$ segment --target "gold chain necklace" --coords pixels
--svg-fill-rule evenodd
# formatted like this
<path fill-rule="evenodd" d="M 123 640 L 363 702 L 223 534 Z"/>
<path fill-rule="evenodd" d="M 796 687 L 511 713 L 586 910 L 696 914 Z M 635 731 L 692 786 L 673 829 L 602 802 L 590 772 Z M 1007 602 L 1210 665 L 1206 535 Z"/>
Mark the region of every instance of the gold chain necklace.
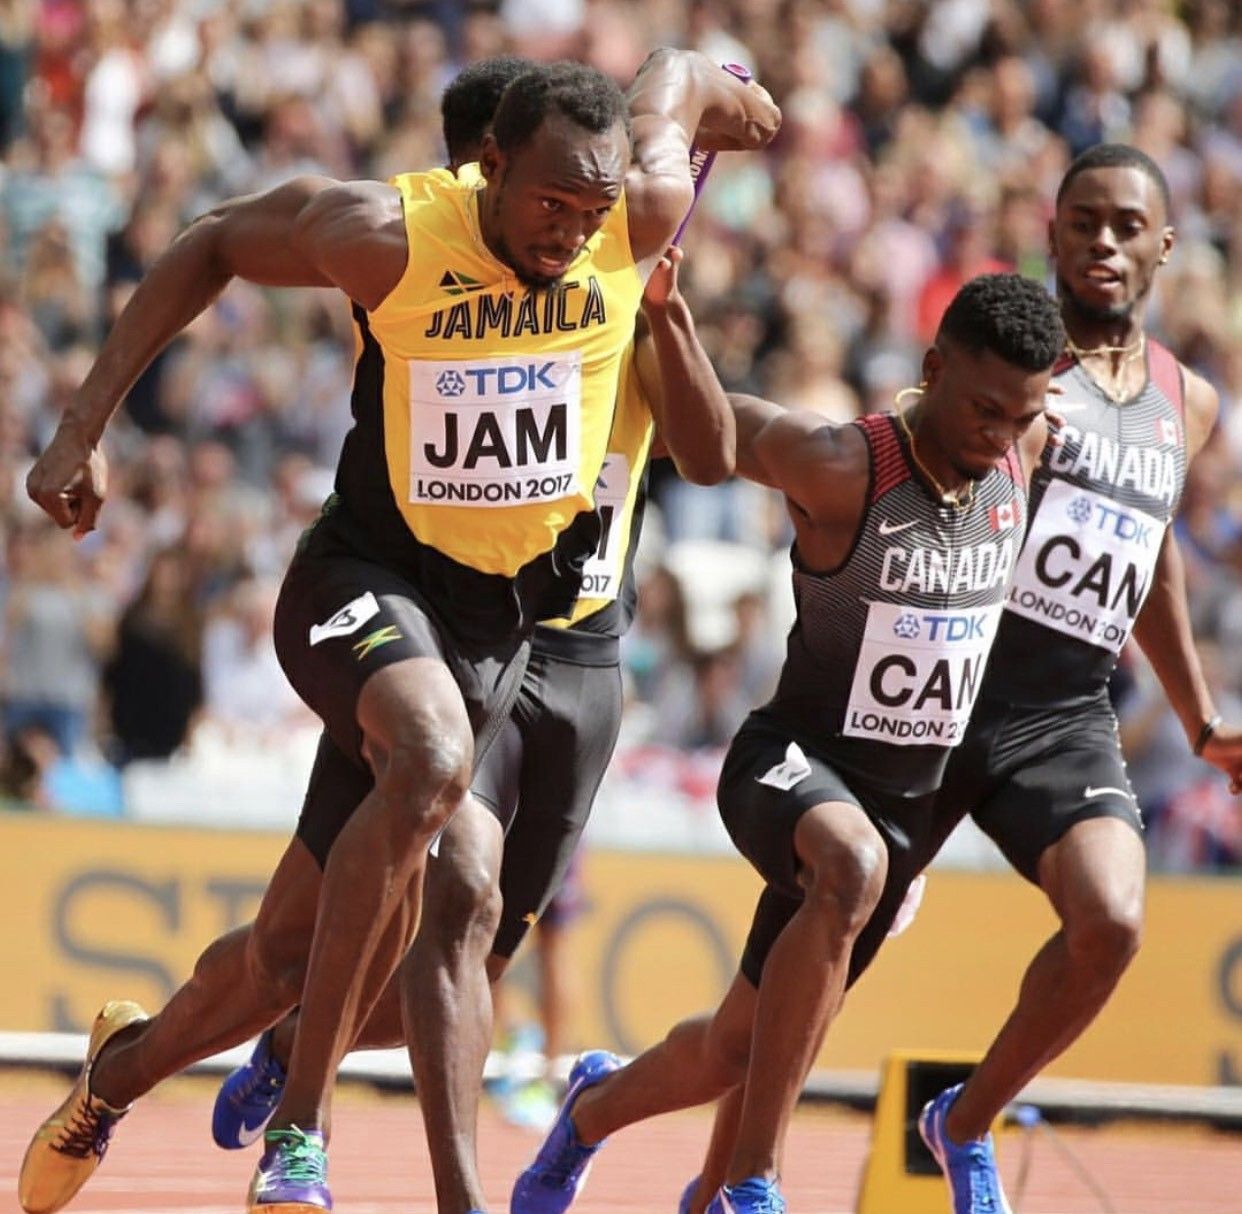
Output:
<path fill-rule="evenodd" d="M 1114 402 L 1123 399 L 1122 382 L 1126 368 L 1129 363 L 1142 356 L 1145 350 L 1146 337 L 1145 332 L 1140 331 L 1138 338 L 1132 343 L 1120 346 L 1104 345 L 1086 349 L 1079 346 L 1066 334 L 1066 346 L 1086 372 L 1083 360 L 1088 357 L 1104 355 L 1121 355 L 1116 368 L 1109 371 L 1110 384 L 1103 383 L 1088 370 L 1087 373 Z"/>
<path fill-rule="evenodd" d="M 904 411 L 899 410 L 897 414 L 899 422 L 907 439 L 912 457 L 916 465 L 938 493 L 941 503 L 960 511 L 968 509 L 973 504 L 975 489 L 975 482 L 971 481 L 966 485 L 964 496 L 961 490 L 951 492 L 931 473 L 918 454 L 914 437 Z"/>

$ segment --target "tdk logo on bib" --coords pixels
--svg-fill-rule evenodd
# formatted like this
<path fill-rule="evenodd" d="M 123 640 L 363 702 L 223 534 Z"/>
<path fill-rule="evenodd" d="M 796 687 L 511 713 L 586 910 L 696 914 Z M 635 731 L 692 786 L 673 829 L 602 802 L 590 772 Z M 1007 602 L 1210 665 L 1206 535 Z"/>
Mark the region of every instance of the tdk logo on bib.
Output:
<path fill-rule="evenodd" d="M 452 361 L 410 361 L 410 502 L 424 504 L 495 506 L 557 501 L 577 491 L 577 466 L 580 448 L 581 352 L 533 358 L 486 358 Z"/>
<path fill-rule="evenodd" d="M 928 641 L 935 642 L 940 640 L 955 642 L 970 639 L 983 639 L 983 617 L 976 613 L 960 615 L 940 615 L 924 613 L 923 618 L 927 625 Z M 909 610 L 898 617 L 893 626 L 894 634 L 903 639 L 911 640 L 919 638 L 924 629 L 919 617 Z"/>
<path fill-rule="evenodd" d="M 1087 523 L 1090 519 L 1092 512 L 1091 501 L 1084 493 L 1073 498 L 1066 507 L 1066 512 L 1072 521 L 1080 525 Z"/>
<path fill-rule="evenodd" d="M 461 396 L 465 392 L 466 386 L 465 381 L 461 374 L 454 370 L 448 370 L 441 373 L 436 379 L 436 388 L 441 396 L 453 398 Z"/>
<path fill-rule="evenodd" d="M 904 639 L 914 639 L 918 637 L 921 630 L 917 616 L 910 612 L 906 612 L 898 617 L 893 626 L 894 634 Z"/>
<path fill-rule="evenodd" d="M 1166 527 L 1160 519 L 1089 489 L 1078 489 L 1061 480 L 1052 480 L 1046 490 L 1021 553 L 1006 609 L 1084 642 L 1118 653 L 1126 640 L 1147 593 Z"/>
<path fill-rule="evenodd" d="M 1000 605 L 950 612 L 871 602 L 850 693 L 843 731 L 844 735 L 895 744 L 952 747 L 960 741 L 976 697 L 1001 610 Z"/>
<path fill-rule="evenodd" d="M 1152 520 L 1150 516 L 1130 512 L 1105 498 L 1096 498 L 1094 502 L 1085 492 L 1072 499 L 1066 511 L 1071 520 L 1080 526 L 1088 525 L 1094 520 L 1095 528 L 1107 535 L 1125 542 L 1150 547 L 1152 536 Z"/>
<path fill-rule="evenodd" d="M 541 363 L 467 368 L 465 372 L 471 379 L 476 394 L 485 395 L 490 388 L 499 396 L 527 393 L 543 388 L 555 391 L 558 385 L 552 375 L 555 364 L 549 360 Z M 459 397 L 466 391 L 466 382 L 461 371 L 447 370 L 437 378 L 436 388 L 443 397 Z"/>

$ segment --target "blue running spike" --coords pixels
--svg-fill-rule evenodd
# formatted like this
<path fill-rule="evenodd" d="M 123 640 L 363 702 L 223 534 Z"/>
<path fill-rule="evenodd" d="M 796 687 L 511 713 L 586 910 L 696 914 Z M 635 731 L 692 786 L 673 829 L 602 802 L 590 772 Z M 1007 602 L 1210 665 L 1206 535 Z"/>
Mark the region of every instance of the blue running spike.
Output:
<path fill-rule="evenodd" d="M 777 1182 L 760 1177 L 751 1177 L 734 1186 L 723 1186 L 708 1205 L 706 1214 L 786 1214 L 787 1207 Z"/>
<path fill-rule="evenodd" d="M 588 1145 L 580 1143 L 571 1120 L 571 1110 L 581 1092 L 600 1082 L 623 1065 L 618 1057 L 605 1051 L 590 1051 L 581 1055 L 570 1072 L 568 1091 L 550 1131 L 532 1163 L 517 1179 L 511 1197 L 510 1214 L 565 1214 L 586 1180 L 593 1158 L 604 1142 Z"/>
<path fill-rule="evenodd" d="M 280 1101 L 286 1077 L 285 1069 L 272 1053 L 271 1046 L 273 1030 L 269 1029 L 260 1036 L 248 1062 L 228 1075 L 217 1094 L 212 1116 L 212 1136 L 217 1145 L 230 1150 L 243 1148 L 257 1141 Z"/>
<path fill-rule="evenodd" d="M 947 1179 L 951 1195 L 953 1214 L 1013 1214 L 1002 1189 L 997 1169 L 992 1134 L 988 1133 L 983 1138 L 960 1144 L 952 1142 L 945 1129 L 945 1121 L 949 1110 L 964 1086 L 959 1084 L 944 1091 L 926 1104 L 920 1115 L 918 1125 L 920 1134 Z"/>

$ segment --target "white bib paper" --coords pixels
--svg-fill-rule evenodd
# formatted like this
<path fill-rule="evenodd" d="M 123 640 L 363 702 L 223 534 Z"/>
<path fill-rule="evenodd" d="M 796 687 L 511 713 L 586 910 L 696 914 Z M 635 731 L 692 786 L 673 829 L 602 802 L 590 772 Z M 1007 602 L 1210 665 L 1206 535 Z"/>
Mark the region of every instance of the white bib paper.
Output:
<path fill-rule="evenodd" d="M 1052 480 L 1048 487 L 1032 522 L 1016 571 L 1005 609 L 1077 639 L 1118 653 L 1124 644 L 1148 590 L 1166 525 L 1147 513 L 1061 480 Z"/>
<path fill-rule="evenodd" d="M 422 504 L 500 506 L 555 501 L 577 492 L 580 443 L 581 351 L 557 354 L 525 355 L 446 361 L 410 360 L 410 501 Z"/>
<path fill-rule="evenodd" d="M 596 550 L 586 563 L 580 595 L 584 598 L 615 600 L 619 592 L 624 554 L 622 527 L 624 507 L 629 488 L 630 466 L 628 458 L 622 453 L 609 453 L 605 459 L 595 491 L 595 503 L 601 518 L 601 536 Z"/>
<path fill-rule="evenodd" d="M 894 604 L 870 603 L 863 642 L 856 665 L 843 731 L 844 735 L 897 745 L 929 745 L 953 747 L 961 740 L 979 688 L 1001 610 L 1001 605 L 962 609 L 924 609 Z"/>

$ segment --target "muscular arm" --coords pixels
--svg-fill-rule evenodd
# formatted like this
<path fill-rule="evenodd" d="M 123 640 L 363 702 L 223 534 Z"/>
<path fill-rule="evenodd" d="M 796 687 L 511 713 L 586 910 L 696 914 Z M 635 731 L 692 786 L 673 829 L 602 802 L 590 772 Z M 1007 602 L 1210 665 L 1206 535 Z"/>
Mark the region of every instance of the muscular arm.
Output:
<path fill-rule="evenodd" d="M 775 470 L 769 470 L 759 453 L 756 440 L 768 425 L 780 421 L 787 412 L 783 407 L 765 399 L 743 394 L 729 394 L 728 399 L 734 414 L 736 429 L 736 471 L 740 476 L 771 488 L 784 491 L 784 487 Z"/>
<path fill-rule="evenodd" d="M 1190 623 L 1183 563 L 1178 544 L 1171 528 L 1166 531 L 1154 571 L 1152 587 L 1134 626 L 1134 635 L 1157 676 L 1192 746 L 1205 723 L 1215 715 L 1215 706 L 1197 652 Z M 1216 393 L 1205 381 L 1188 375 L 1186 398 L 1187 458 L 1192 460 L 1209 437 L 1219 407 Z M 1203 750 L 1203 757 L 1229 775 L 1236 789 L 1242 782 L 1242 728 L 1222 724 Z"/>
<path fill-rule="evenodd" d="M 698 52 L 661 48 L 647 58 L 628 92 L 633 134 L 633 163 L 625 181 L 631 246 L 644 277 L 666 247 L 694 197 L 689 168 L 689 147 L 694 144 L 705 150 L 754 150 L 768 144 L 780 126 L 780 112 L 764 89 L 753 83 L 744 83 Z"/>
<path fill-rule="evenodd" d="M 194 221 L 156 262 L 131 296 L 62 420 L 52 443 L 27 478 L 28 493 L 62 526 L 74 525 L 79 534 L 91 528 L 103 496 L 104 465 L 96 450 L 104 430 L 126 393 L 151 360 L 216 298 L 233 277 L 273 286 L 338 286 L 365 307 L 375 307 L 401 278 L 408 252 L 397 191 L 379 183 L 340 184 L 324 178 L 302 176 L 267 193 L 235 199 Z"/>
<path fill-rule="evenodd" d="M 740 475 L 783 492 L 789 504 L 803 558 L 820 569 L 836 565 L 851 545 L 863 512 L 871 468 L 865 442 L 857 427 L 834 425 L 806 410 L 787 410 L 765 399 L 739 394 L 729 394 L 737 424 L 737 470 Z"/>
<path fill-rule="evenodd" d="M 1216 711 L 1200 664 L 1189 619 L 1182 556 L 1172 529 L 1167 529 L 1154 571 L 1152 587 L 1134 626 L 1134 636 L 1158 677 L 1189 741 L 1193 745 L 1203 725 Z"/>
<path fill-rule="evenodd" d="M 680 249 L 671 249 L 648 285 L 643 304 L 649 334 L 636 339 L 636 363 L 644 394 L 650 406 L 664 454 L 671 455 L 681 476 L 692 483 L 708 485 L 720 482 L 734 473 L 735 431 L 733 412 L 705 351 L 698 339 L 691 313 L 676 284 L 676 263 L 681 259 Z"/>

